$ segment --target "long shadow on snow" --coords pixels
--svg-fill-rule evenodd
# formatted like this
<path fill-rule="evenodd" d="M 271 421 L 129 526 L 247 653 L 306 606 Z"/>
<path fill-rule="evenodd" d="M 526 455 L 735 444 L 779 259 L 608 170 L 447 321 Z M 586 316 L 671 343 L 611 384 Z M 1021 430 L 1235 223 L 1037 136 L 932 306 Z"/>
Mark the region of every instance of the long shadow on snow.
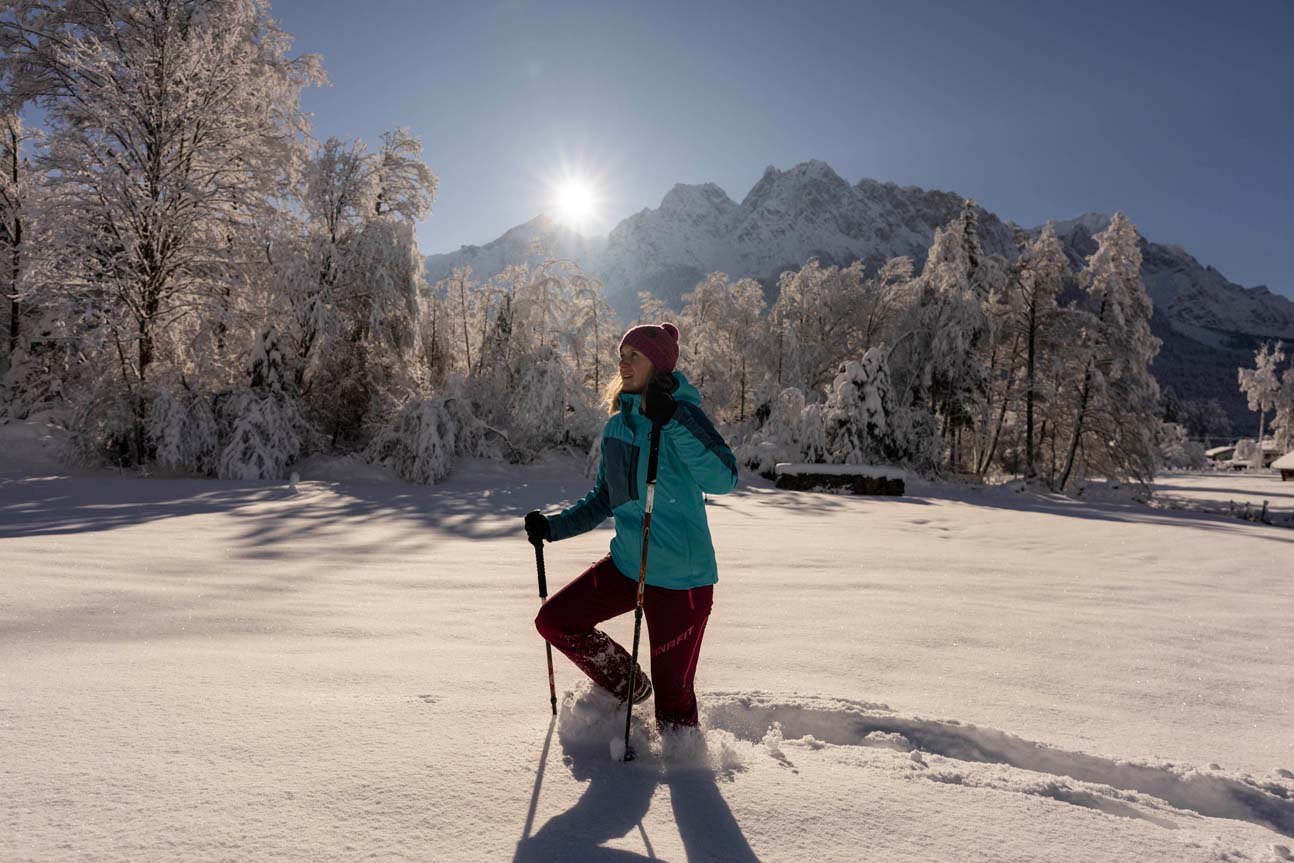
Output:
<path fill-rule="evenodd" d="M 236 512 L 245 508 L 291 498 L 293 494 L 284 484 L 255 484 L 209 480 L 155 480 L 51 477 L 24 479 L 0 480 L 0 538 L 68 534 L 109 530 L 171 518 L 219 512 Z"/>
<path fill-rule="evenodd" d="M 610 761 L 606 741 L 561 737 L 564 759 L 575 779 L 589 784 L 574 807 L 550 819 L 538 832 L 531 835 L 553 731 L 550 725 L 533 791 L 523 836 L 514 854 L 514 863 L 548 863 L 567 860 L 594 863 L 632 863 L 657 859 L 642 821 L 661 782 L 668 786 L 675 821 L 689 861 L 723 860 L 735 863 L 759 863 L 720 792 L 710 770 L 664 768 L 650 761 L 619 763 Z M 637 828 L 647 854 L 606 847 L 604 843 L 628 835 Z"/>
<path fill-rule="evenodd" d="M 1271 500 L 1273 504 L 1287 506 L 1294 501 L 1294 485 L 1288 484 L 1283 488 L 1277 478 L 1269 489 L 1212 487 L 1204 488 L 1188 485 L 1175 485 L 1170 482 L 1154 482 L 1154 492 L 1179 492 L 1186 493 L 1196 496 L 1191 500 L 1225 502 L 1230 499 L 1228 495 L 1241 498 L 1266 498 Z"/>
<path fill-rule="evenodd" d="M 137 477 L 52 477 L 24 479 L 0 479 L 0 538 L 59 535 L 104 531 L 195 515 L 224 513 L 249 522 L 240 539 L 243 547 L 270 546 L 283 541 L 309 539 L 335 528 L 341 520 L 353 520 L 368 525 L 380 522 L 403 522 L 410 526 L 478 538 L 492 538 L 520 534 L 520 518 L 528 509 L 556 504 L 524 483 L 515 488 L 474 487 L 469 485 L 429 486 L 389 483 L 326 483 L 332 497 L 307 499 L 320 484 L 310 483 L 301 494 L 281 482 L 240 482 L 209 479 L 145 479 Z M 286 506 L 270 516 L 285 515 L 289 518 L 266 517 L 265 504 Z"/>
<path fill-rule="evenodd" d="M 881 496 L 874 497 L 806 491 L 792 491 L 752 486 L 747 492 L 762 505 L 790 509 L 797 512 L 846 513 L 851 507 L 860 505 L 929 506 L 941 503 L 953 503 L 1015 512 L 1041 514 L 1115 523 L 1144 524 L 1189 527 L 1222 532 L 1245 532 L 1250 536 L 1293 545 L 1294 537 L 1281 529 L 1255 534 L 1253 525 L 1221 513 L 1196 510 L 1157 508 L 1134 502 L 1083 501 L 1037 491 L 1019 493 L 1003 487 L 940 485 L 923 483 L 911 493 L 895 497 Z"/>
<path fill-rule="evenodd" d="M 1188 527 L 1225 533 L 1244 533 L 1248 536 L 1285 544 L 1294 544 L 1294 535 L 1280 528 L 1255 531 L 1255 525 L 1221 514 L 1200 511 L 1156 508 L 1135 502 L 1084 501 L 1036 492 L 1015 492 L 1005 488 L 951 487 L 946 495 L 926 495 L 888 499 L 904 503 L 920 503 L 949 502 L 1014 512 L 1032 513 L 1118 523 Z"/>
<path fill-rule="evenodd" d="M 780 703 L 767 696 L 737 693 L 714 693 L 707 699 L 706 720 L 709 727 L 727 730 L 739 738 L 758 743 L 772 723 L 780 723 L 785 740 L 810 736 L 827 744 L 912 749 L 966 762 L 1006 764 L 1015 768 L 1138 792 L 1155 797 L 1177 808 L 1211 817 L 1240 820 L 1262 825 L 1287 836 L 1294 836 L 1294 791 L 1282 784 L 1164 767 L 1124 762 L 1055 748 L 989 728 L 892 715 L 880 705 L 839 701 L 819 706 L 802 703 Z M 1158 821 L 1123 803 L 1053 782 L 1031 785 L 1028 792 L 1121 816 Z M 867 737 L 876 733 L 900 736 L 905 743 Z"/>

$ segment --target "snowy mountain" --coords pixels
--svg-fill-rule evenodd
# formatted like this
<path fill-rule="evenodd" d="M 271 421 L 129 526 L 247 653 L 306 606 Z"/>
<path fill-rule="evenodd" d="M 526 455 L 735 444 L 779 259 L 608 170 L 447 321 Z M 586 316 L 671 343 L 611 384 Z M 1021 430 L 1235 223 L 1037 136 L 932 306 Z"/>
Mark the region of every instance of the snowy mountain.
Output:
<path fill-rule="evenodd" d="M 469 266 L 476 278 L 483 279 L 497 274 L 509 265 L 521 263 L 535 263 L 545 258 L 547 251 L 556 257 L 576 260 L 587 270 L 591 262 L 598 259 L 606 241 L 600 237 L 585 237 L 541 214 L 527 222 L 511 229 L 495 240 L 482 246 L 466 245 L 454 252 L 425 256 L 425 279 L 431 284 L 450 275 L 455 268 Z"/>
<path fill-rule="evenodd" d="M 470 265 L 477 277 L 488 277 L 510 263 L 532 254 L 531 243 L 543 235 L 561 255 L 571 257 L 604 281 L 609 301 L 628 319 L 637 313 L 637 292 L 648 291 L 674 305 L 709 272 L 722 271 L 735 277 L 754 276 L 772 288 L 782 270 L 799 267 L 812 256 L 827 264 L 845 264 L 861 259 L 873 265 L 902 254 L 914 257 L 919 266 L 937 228 L 957 217 L 964 198 L 953 192 L 931 191 L 865 179 L 852 186 L 825 163 L 813 159 L 784 172 L 770 166 L 739 205 L 715 184 L 676 185 L 665 195 L 658 208 L 642 210 L 619 223 L 606 238 L 586 239 L 542 216 L 512 230 L 486 246 L 465 246 L 460 251 L 427 257 L 427 279 L 433 283 L 457 266 Z M 1001 254 L 1013 252 L 1012 231 L 993 214 L 980 210 L 980 225 L 984 250 Z"/>
<path fill-rule="evenodd" d="M 963 198 L 955 193 L 923 190 L 865 179 L 852 186 L 823 162 L 814 160 L 782 172 L 770 166 L 739 205 L 713 184 L 673 187 L 657 210 L 644 210 L 624 220 L 611 232 L 597 270 L 607 286 L 610 301 L 624 312 L 634 312 L 637 293 L 646 289 L 672 303 L 708 272 L 723 271 L 735 277 L 754 276 L 772 287 L 781 271 L 798 267 L 814 256 L 826 264 L 845 264 L 861 259 L 873 265 L 903 254 L 922 261 L 936 229 L 959 214 Z M 980 210 L 983 243 L 987 251 L 1007 254 L 1013 247 L 1010 229 L 992 214 Z"/>
<path fill-rule="evenodd" d="M 1231 282 L 1213 267 L 1202 265 L 1181 246 L 1154 243 L 1143 238 L 1141 248 L 1143 257 L 1142 279 L 1157 311 L 1168 318 L 1176 329 L 1197 341 L 1219 347 L 1234 347 L 1235 337 L 1294 338 L 1294 302 L 1272 292 L 1265 286 L 1246 288 Z M 1109 215 L 1090 213 L 1077 219 L 1053 222 L 1055 230 L 1065 246 L 1073 267 L 1077 269 L 1096 246 L 1093 236 L 1105 229 L 1110 220 Z"/>
<path fill-rule="evenodd" d="M 936 228 L 951 222 L 961 210 L 963 195 L 865 179 L 851 185 L 823 161 L 811 160 L 782 172 L 771 165 L 739 204 L 713 183 L 673 186 L 656 209 L 645 209 L 623 220 L 604 238 L 585 238 L 543 216 L 511 230 L 493 242 L 427 258 L 427 277 L 432 284 L 457 266 L 470 265 L 477 278 L 490 277 L 511 262 L 536 259 L 535 240 L 544 239 L 557 255 L 571 258 L 604 281 L 609 301 L 626 320 L 637 316 L 639 292 L 649 292 L 673 306 L 710 271 L 760 279 L 772 295 L 779 273 L 815 257 L 827 264 L 846 264 L 860 259 L 874 267 L 890 257 L 908 255 L 920 268 Z M 1183 398 L 1218 398 L 1239 430 L 1250 415 L 1235 382 L 1235 368 L 1248 363 L 1257 344 L 1265 338 L 1294 338 L 1294 303 L 1264 287 L 1246 288 L 1231 282 L 1215 269 L 1201 264 L 1184 249 L 1143 240 L 1143 279 L 1156 309 L 1155 332 L 1166 344 L 1154 372 Z M 1092 238 L 1109 224 L 1109 215 L 1090 214 L 1054 223 L 1075 270 L 1096 246 Z M 1013 225 L 980 208 L 981 244 L 986 252 L 1014 257 Z"/>

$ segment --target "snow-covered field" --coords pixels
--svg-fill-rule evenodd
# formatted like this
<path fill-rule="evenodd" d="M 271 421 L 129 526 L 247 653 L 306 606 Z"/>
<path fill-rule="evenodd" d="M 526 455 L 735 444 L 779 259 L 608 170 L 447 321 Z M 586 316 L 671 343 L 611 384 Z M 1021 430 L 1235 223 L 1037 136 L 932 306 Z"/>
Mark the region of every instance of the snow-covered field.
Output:
<path fill-rule="evenodd" d="M 722 574 L 698 676 L 708 752 L 689 752 L 641 738 L 637 763 L 612 763 L 607 750 L 620 725 L 562 657 L 556 658 L 562 716 L 550 719 L 543 646 L 530 623 L 538 605 L 533 551 L 519 529 L 524 511 L 576 498 L 588 487 L 573 461 L 523 469 L 472 462 L 435 488 L 369 481 L 302 480 L 298 485 L 104 477 L 14 477 L 0 482 L 0 860 L 495 860 L 1262 861 L 1294 856 L 1294 532 L 1207 513 L 910 482 L 908 497 L 870 499 L 775 490 L 755 477 L 709 507 Z M 550 587 L 557 589 L 606 550 L 610 527 L 546 548 Z M 1266 478 L 1199 475 L 1164 483 L 1222 497 Z M 609 626 L 627 641 L 629 616 Z"/>

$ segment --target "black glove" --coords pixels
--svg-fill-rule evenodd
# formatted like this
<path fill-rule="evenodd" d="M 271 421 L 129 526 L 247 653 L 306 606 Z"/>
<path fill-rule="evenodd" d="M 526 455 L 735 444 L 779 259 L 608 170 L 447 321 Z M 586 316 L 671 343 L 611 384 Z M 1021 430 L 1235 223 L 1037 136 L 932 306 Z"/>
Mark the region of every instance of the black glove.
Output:
<path fill-rule="evenodd" d="M 538 509 L 525 514 L 524 520 L 528 541 L 532 544 L 538 545 L 550 537 L 548 520 Z"/>
<path fill-rule="evenodd" d="M 658 380 L 654 380 L 647 386 L 642 411 L 650 419 L 653 424 L 663 425 L 669 422 L 674 416 L 677 406 L 677 402 L 666 388 L 664 384 Z"/>

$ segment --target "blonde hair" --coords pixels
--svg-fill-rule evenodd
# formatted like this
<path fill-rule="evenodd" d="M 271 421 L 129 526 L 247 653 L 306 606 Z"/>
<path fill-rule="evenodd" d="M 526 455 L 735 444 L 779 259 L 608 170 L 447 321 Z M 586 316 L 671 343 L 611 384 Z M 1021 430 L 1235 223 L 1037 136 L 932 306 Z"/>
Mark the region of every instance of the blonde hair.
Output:
<path fill-rule="evenodd" d="M 619 411 L 619 399 L 623 391 L 623 379 L 617 374 L 614 378 L 610 380 L 604 389 L 603 393 L 606 403 L 608 411 L 608 415 L 613 415 Z"/>
<path fill-rule="evenodd" d="M 607 405 L 608 415 L 613 415 L 620 411 L 619 400 L 623 392 L 623 379 L 617 374 L 613 379 L 609 381 L 604 390 L 603 395 Z M 649 378 L 649 384 L 656 381 L 671 378 L 673 373 L 661 373 L 654 368 Z"/>

